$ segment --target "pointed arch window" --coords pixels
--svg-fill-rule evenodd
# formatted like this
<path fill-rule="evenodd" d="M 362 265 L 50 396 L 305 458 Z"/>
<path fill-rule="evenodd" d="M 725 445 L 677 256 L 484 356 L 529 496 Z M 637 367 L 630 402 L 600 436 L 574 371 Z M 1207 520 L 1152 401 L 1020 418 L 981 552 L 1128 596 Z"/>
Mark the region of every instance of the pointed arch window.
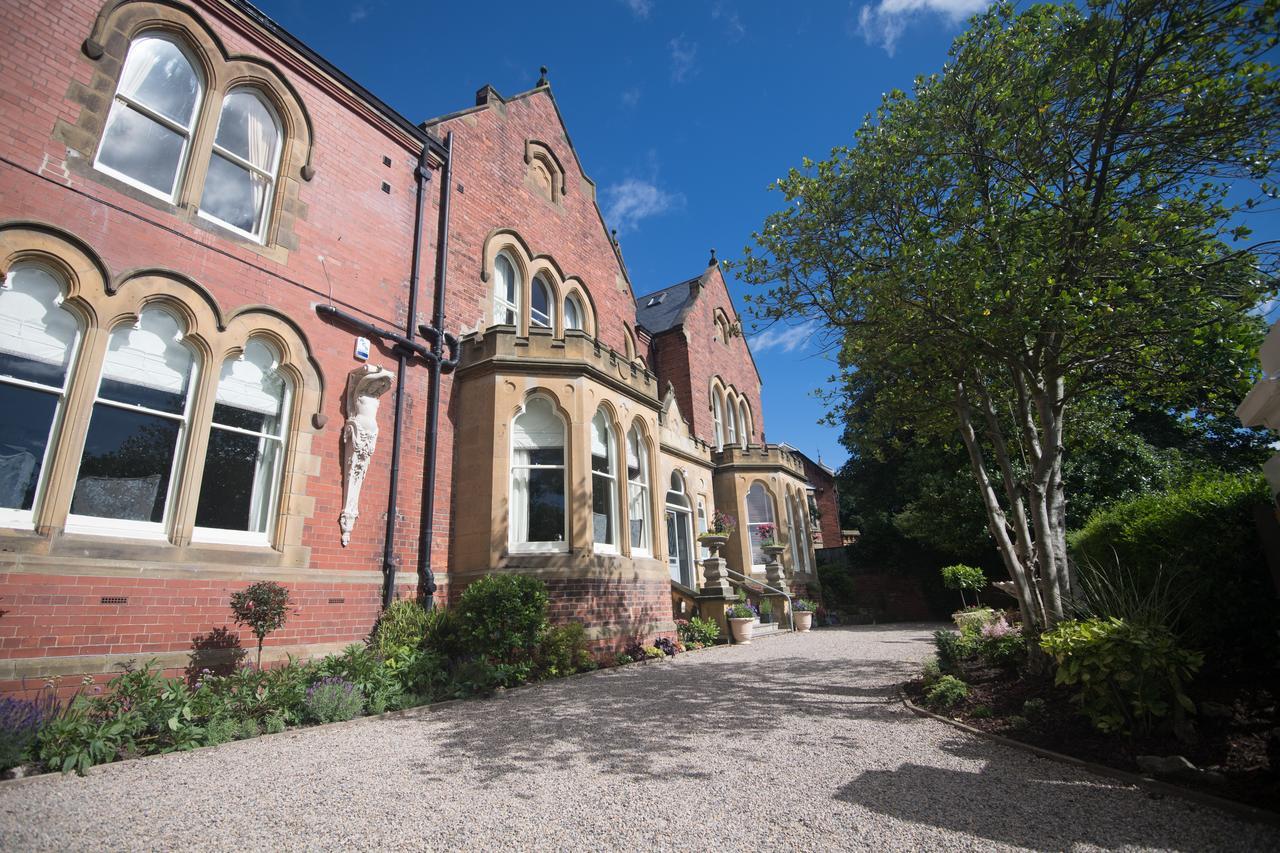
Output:
<path fill-rule="evenodd" d="M 200 214 L 259 242 L 264 239 L 277 180 L 282 147 L 281 124 L 275 111 L 256 90 L 241 86 L 229 92 L 223 100 L 211 158 L 200 205 Z"/>
<path fill-rule="evenodd" d="M 727 444 L 737 444 L 738 438 L 736 407 L 734 398 L 731 394 L 726 396 L 726 418 Z"/>
<path fill-rule="evenodd" d="M 0 517 L 6 524 L 30 527 L 33 511 L 47 467 L 53 434 L 63 409 L 72 362 L 81 333 L 76 317 L 63 307 L 64 288 L 61 279 L 43 266 L 24 265 L 11 268 L 0 288 Z"/>
<path fill-rule="evenodd" d="M 530 321 L 532 326 L 547 328 L 554 328 L 555 322 L 555 308 L 552 289 L 542 276 L 538 276 L 533 279 L 531 294 L 531 302 Z"/>
<path fill-rule="evenodd" d="M 118 532 L 163 536 L 177 479 L 178 463 L 185 443 L 197 368 L 195 356 L 183 342 L 185 330 L 181 322 L 164 308 L 145 307 L 134 325 L 117 326 L 110 335 L 97 395 L 91 414 L 71 504 L 68 528 L 84 532 Z"/>
<path fill-rule="evenodd" d="M 202 77 L 184 50 L 173 39 L 157 33 L 146 33 L 133 40 L 129 48 L 96 157 L 95 167 L 146 191 L 172 201 L 188 159 L 193 131 L 199 112 L 204 86 Z"/>
<path fill-rule="evenodd" d="M 715 450 L 719 451 L 723 449 L 724 441 L 723 407 L 719 391 L 713 388 L 712 391 L 712 406 Z"/>
<path fill-rule="evenodd" d="M 258 338 L 249 340 L 242 355 L 228 357 L 221 367 L 196 513 L 194 538 L 204 541 L 267 543 L 278 504 L 290 391 L 286 378 L 279 373 L 280 358 L 274 347 Z"/>
<path fill-rule="evenodd" d="M 509 530 L 509 544 L 512 551 L 563 551 L 567 549 L 566 481 L 565 470 L 565 423 L 548 397 L 537 395 L 530 398 L 523 410 L 514 420 L 512 431 L 512 473 Z"/>
<path fill-rule="evenodd" d="M 565 298 L 564 305 L 564 326 L 566 330 L 584 330 L 584 313 L 578 298 L 575 294 L 570 294 Z"/>
<path fill-rule="evenodd" d="M 749 438 L 751 433 L 747 407 L 745 401 L 739 400 L 738 406 L 739 416 L 738 420 L 741 437 L 741 442 L 745 447 L 749 442 Z"/>
<path fill-rule="evenodd" d="M 597 411 L 591 423 L 592 489 L 593 540 L 596 551 L 617 552 L 617 464 L 614 434 L 607 412 L 602 408 Z"/>
<path fill-rule="evenodd" d="M 632 554 L 647 555 L 652 553 L 652 526 L 650 516 L 649 477 L 649 454 L 645 440 L 636 426 L 632 426 L 627 435 L 628 511 Z"/>
<path fill-rule="evenodd" d="M 774 525 L 774 515 L 771 497 L 763 484 L 756 481 L 749 490 L 746 496 L 748 528 L 751 549 L 752 569 L 763 569 L 766 561 L 762 546 L 764 537 L 761 531 L 761 525 Z"/>
<path fill-rule="evenodd" d="M 518 326 L 520 317 L 521 285 L 519 274 L 514 264 L 506 254 L 498 254 L 494 264 L 494 304 L 493 315 L 495 324 Z"/>

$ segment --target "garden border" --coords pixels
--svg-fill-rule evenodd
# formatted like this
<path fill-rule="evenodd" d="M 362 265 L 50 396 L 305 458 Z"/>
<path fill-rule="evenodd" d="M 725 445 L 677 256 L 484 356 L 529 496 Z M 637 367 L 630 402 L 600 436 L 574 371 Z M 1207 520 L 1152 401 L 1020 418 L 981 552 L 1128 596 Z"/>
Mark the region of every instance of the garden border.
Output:
<path fill-rule="evenodd" d="M 82 778 L 87 778 L 108 767 L 136 762 L 169 760 L 227 746 L 274 737 L 281 737 L 319 730 L 352 727 L 369 721 L 428 714 L 449 706 L 466 702 L 499 700 L 509 695 L 559 682 L 600 675 L 625 669 L 641 664 L 673 663 L 677 658 L 672 655 L 659 658 L 647 658 L 619 666 L 601 667 L 556 678 L 522 684 L 511 688 L 498 688 L 491 696 L 454 698 L 371 715 L 361 715 L 349 720 L 327 723 L 291 727 L 274 734 L 263 733 L 251 738 L 198 747 L 193 749 L 137 756 L 90 766 Z M 0 779 L 0 790 L 52 778 L 60 779 L 72 774 L 52 770 L 11 779 Z M 679 655 L 708 651 L 719 648 L 733 648 L 735 644 L 725 642 L 683 652 Z"/>
<path fill-rule="evenodd" d="M 971 734 L 1054 761 L 1132 785 L 1152 793 L 1179 797 L 1197 804 L 1229 812 L 1239 818 L 1280 828 L 1280 814 L 1225 798 L 1060 753 L 1001 735 L 988 732 L 949 717 L 937 714 L 915 704 L 900 687 L 899 696 L 904 706 L 918 716 L 931 718 Z"/>

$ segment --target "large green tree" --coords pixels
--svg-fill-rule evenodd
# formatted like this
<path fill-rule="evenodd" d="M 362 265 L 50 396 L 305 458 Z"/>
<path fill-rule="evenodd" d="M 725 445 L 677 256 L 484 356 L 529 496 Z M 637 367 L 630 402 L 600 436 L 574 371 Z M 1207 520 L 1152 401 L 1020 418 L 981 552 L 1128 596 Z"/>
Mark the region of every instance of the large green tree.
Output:
<path fill-rule="evenodd" d="M 1078 415 L 1113 403 L 1191 412 L 1245 386 L 1263 326 L 1253 309 L 1275 289 L 1273 258 L 1239 223 L 1242 209 L 1273 199 L 1280 84 L 1264 54 L 1275 46 L 1280 2 L 1096 1 L 1085 6 L 1038 4 L 1018 13 L 1005 2 L 976 17 L 955 43 L 942 73 L 916 80 L 913 93 L 891 92 L 856 132 L 854 144 L 778 180 L 787 205 L 769 218 L 738 266 L 744 279 L 765 289 L 753 298 L 762 321 L 818 317 L 838 340 L 843 394 L 852 405 L 868 400 L 876 433 L 907 426 L 917 438 L 961 439 L 986 518 L 1029 625 L 1043 628 L 1061 617 L 1070 582 L 1066 553 L 1067 499 L 1063 470 Z"/>

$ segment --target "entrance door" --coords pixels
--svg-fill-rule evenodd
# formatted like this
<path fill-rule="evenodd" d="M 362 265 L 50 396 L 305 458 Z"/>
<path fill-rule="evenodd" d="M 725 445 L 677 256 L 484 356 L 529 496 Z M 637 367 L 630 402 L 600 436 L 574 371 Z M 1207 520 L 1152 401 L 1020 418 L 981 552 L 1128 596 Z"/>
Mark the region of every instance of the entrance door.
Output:
<path fill-rule="evenodd" d="M 690 514 L 686 511 L 668 509 L 666 513 L 667 537 L 670 552 L 668 557 L 669 567 L 672 579 L 688 587 L 693 587 L 695 582 L 693 573 L 691 523 Z"/>

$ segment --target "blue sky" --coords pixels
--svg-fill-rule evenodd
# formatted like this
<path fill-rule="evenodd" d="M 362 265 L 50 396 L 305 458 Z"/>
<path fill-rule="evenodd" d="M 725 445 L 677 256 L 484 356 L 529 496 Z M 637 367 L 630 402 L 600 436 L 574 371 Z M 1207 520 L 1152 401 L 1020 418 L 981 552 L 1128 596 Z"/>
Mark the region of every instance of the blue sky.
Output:
<path fill-rule="evenodd" d="M 962 28 L 964 14 L 986 5 L 984 0 L 876 0 L 872 2 L 735 3 L 724 0 L 602 0 L 536 4 L 358 0 L 344 5 L 293 0 L 258 0 L 261 9 L 408 118 L 418 121 L 474 104 L 474 92 L 488 82 L 506 96 L 533 87 L 541 64 L 549 67 L 551 84 L 585 168 L 598 185 L 606 217 L 617 230 L 632 280 L 640 294 L 686 278 L 703 270 L 712 246 L 721 258 L 739 257 L 751 234 L 780 202 L 768 185 L 807 156 L 819 159 L 850 139 L 854 128 L 890 87 L 908 87 L 915 75 L 939 70 L 951 40 Z M 808 329 L 776 327 L 754 337 L 746 321 L 763 381 L 767 439 L 787 442 L 835 467 L 846 459 L 837 430 L 817 425 L 826 408 L 810 392 L 825 384 L 834 367 L 817 351 Z M 741 312 L 745 287 L 730 281 Z"/>

